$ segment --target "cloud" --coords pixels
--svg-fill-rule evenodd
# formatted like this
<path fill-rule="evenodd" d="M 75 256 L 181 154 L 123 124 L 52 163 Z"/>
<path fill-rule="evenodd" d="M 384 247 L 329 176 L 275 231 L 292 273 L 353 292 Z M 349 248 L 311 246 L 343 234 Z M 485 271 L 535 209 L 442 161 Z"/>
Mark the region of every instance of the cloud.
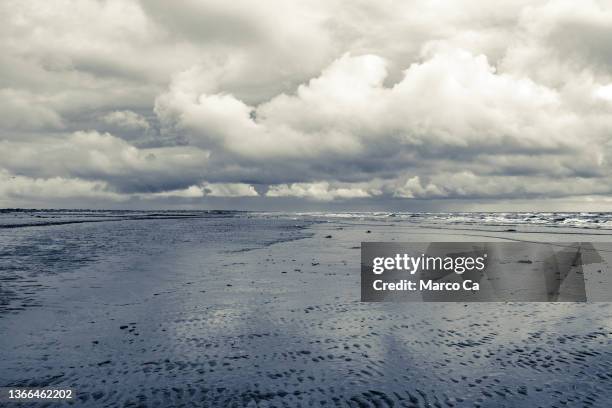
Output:
<path fill-rule="evenodd" d="M 107 114 L 101 117 L 101 120 L 107 124 L 120 128 L 130 130 L 146 130 L 150 128 L 149 122 L 143 116 L 131 111 L 115 111 Z"/>
<path fill-rule="evenodd" d="M 296 4 L 276 0 L 252 6 L 250 2 L 184 1 L 169 9 L 163 1 L 58 1 L 51 5 L 11 0 L 0 3 L 0 171 L 24 184 L 20 194 L 33 198 L 38 190 L 43 203 L 47 189 L 32 186 L 64 184 L 77 198 L 92 193 L 100 197 L 197 202 L 218 198 L 271 201 L 286 197 L 321 203 L 360 201 L 387 203 L 460 199 L 464 201 L 526 199 L 609 196 L 612 146 L 612 71 L 612 49 L 607 40 L 612 32 L 612 8 L 608 1 L 502 1 L 489 4 L 471 0 L 443 4 L 436 1 L 381 2 L 332 0 Z M 17 197 L 16 182 L 0 193 Z"/>
<path fill-rule="evenodd" d="M 226 198 L 245 197 L 256 197 L 258 194 L 252 185 L 241 183 L 203 183 L 205 184 L 191 186 L 185 189 L 166 191 L 141 195 L 144 199 L 150 199 L 162 197 L 200 198 L 207 196 L 212 197 L 222 197 Z"/>
<path fill-rule="evenodd" d="M 157 98 L 155 110 L 164 126 L 187 135 L 191 144 L 206 148 L 216 147 L 237 155 L 249 158 L 318 156 L 326 153 L 354 151 L 360 149 L 354 134 L 359 122 L 350 129 L 338 129 L 335 124 L 342 126 L 360 109 L 364 114 L 371 92 L 376 92 L 385 76 L 384 61 L 376 56 L 351 57 L 347 54 L 325 69 L 322 75 L 299 87 L 296 96 L 280 95 L 257 107 L 248 105 L 231 94 L 187 94 L 171 86 L 171 90 Z"/>
<path fill-rule="evenodd" d="M 23 90 L 19 90 L 8 88 L 0 89 L 0 127 L 12 131 L 18 129 L 24 129 L 28 130 L 37 129 L 48 129 L 55 130 L 63 128 L 63 122 L 60 114 L 47 106 L 46 98 Z"/>
<path fill-rule="evenodd" d="M 202 188 L 203 193 L 208 196 L 215 197 L 254 197 L 259 195 L 252 185 L 250 185 L 243 183 L 206 183 Z"/>
<path fill-rule="evenodd" d="M 119 191 L 128 193 L 137 192 L 152 192 L 184 188 L 201 181 L 203 177 L 202 169 L 208 159 L 208 152 L 181 146 L 143 149 L 134 146 L 125 141 L 107 133 L 103 134 L 96 132 L 76 132 L 59 138 L 55 137 L 25 143 L 10 141 L 0 141 L 0 162 L 4 168 L 14 173 L 34 177 L 71 177 L 94 181 L 104 181 Z"/>
<path fill-rule="evenodd" d="M 90 198 L 114 201 L 124 201 L 126 197 L 109 190 L 108 186 L 102 182 L 95 182 L 61 177 L 41 178 L 35 178 L 11 175 L 6 170 L 0 170 L 0 195 L 4 200 L 9 199 L 32 199 L 37 200 L 44 196 L 46 199 L 69 198 Z"/>
<path fill-rule="evenodd" d="M 415 176 L 408 179 L 405 184 L 393 189 L 393 196 L 397 197 L 406 198 L 428 198 L 443 197 L 445 194 L 435 184 L 430 183 L 425 186 L 422 185 L 419 176 Z"/>
<path fill-rule="evenodd" d="M 164 127 L 185 135 L 190 145 L 211 150 L 212 157 L 221 156 L 227 161 L 246 162 L 265 168 L 270 162 L 292 175 L 292 169 L 304 163 L 316 168 L 332 161 L 339 168 L 345 163 L 364 167 L 360 182 L 387 171 L 390 163 L 399 171 L 416 167 L 426 170 L 441 159 L 454 166 L 467 165 L 484 155 L 506 159 L 534 154 L 555 158 L 565 156 L 573 158 L 564 163 L 569 174 L 574 163 L 579 164 L 584 156 L 591 161 L 597 154 L 594 148 L 585 145 L 578 135 L 586 135 L 597 144 L 607 137 L 605 131 L 588 118 L 582 117 L 566 104 L 558 91 L 538 84 L 527 78 L 497 72 L 484 55 L 473 55 L 463 50 L 437 48 L 428 50 L 428 58 L 407 68 L 400 81 L 390 86 L 385 85 L 387 61 L 374 55 L 356 56 L 344 55 L 334 62 L 317 77 L 299 86 L 293 95 L 282 94 L 257 106 L 249 105 L 228 93 L 189 95 L 172 88 L 156 100 L 156 111 Z M 333 176 L 346 182 L 356 174 L 335 171 Z M 321 177 L 315 170 L 299 181 L 313 181 Z M 257 181 L 263 183 L 276 181 L 263 177 Z M 575 175 L 583 171 L 576 165 Z"/>
<path fill-rule="evenodd" d="M 300 183 L 284 184 L 271 186 L 266 195 L 268 197 L 294 197 L 303 198 L 320 201 L 329 201 L 337 199 L 346 199 L 371 197 L 381 193 L 376 191 L 368 191 L 364 188 L 348 186 L 342 187 L 336 187 L 332 186 L 327 182 L 316 182 L 312 183 Z"/>
<path fill-rule="evenodd" d="M 604 100 L 608 102 L 612 102 L 612 82 L 611 84 L 598 87 L 594 92 L 594 97 Z"/>
<path fill-rule="evenodd" d="M 579 3 L 565 0 L 558 0 L 523 8 L 518 22 L 519 34 L 510 43 L 502 62 L 503 69 L 529 76 L 541 83 L 560 88 L 572 83 L 579 76 L 587 75 L 599 81 L 610 82 L 612 73 L 610 69 L 612 62 L 612 48 L 607 40 L 612 34 L 612 10 L 608 1 L 587 0 Z"/>

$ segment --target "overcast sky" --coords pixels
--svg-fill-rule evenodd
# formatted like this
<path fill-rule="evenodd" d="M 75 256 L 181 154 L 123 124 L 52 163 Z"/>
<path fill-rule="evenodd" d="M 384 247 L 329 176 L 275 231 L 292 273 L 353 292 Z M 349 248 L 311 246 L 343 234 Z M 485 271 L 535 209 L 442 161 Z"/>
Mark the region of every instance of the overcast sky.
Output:
<path fill-rule="evenodd" d="M 189 208 L 419 210 L 612 210 L 612 1 L 336 1 L 161 1 L 60 1 L 3 0 L 0 4 L 0 207 Z"/>

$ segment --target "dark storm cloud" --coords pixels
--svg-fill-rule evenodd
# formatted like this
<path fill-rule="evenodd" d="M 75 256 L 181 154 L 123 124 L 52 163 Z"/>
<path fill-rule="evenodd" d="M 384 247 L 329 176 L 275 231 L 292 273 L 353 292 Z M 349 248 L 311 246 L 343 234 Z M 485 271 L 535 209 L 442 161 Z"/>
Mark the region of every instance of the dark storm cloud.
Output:
<path fill-rule="evenodd" d="M 441 5 L 437 2 L 406 2 L 381 5 L 366 1 L 262 2 L 186 1 L 170 5 L 160 1 L 111 1 L 2 2 L 0 13 L 0 204 L 95 201 L 131 205 L 159 203 L 193 204 L 216 197 L 247 203 L 337 202 L 379 205 L 436 206 L 434 201 L 474 203 L 484 200 L 532 200 L 535 206 L 544 197 L 559 200 L 595 200 L 605 205 L 611 193 L 612 82 L 611 63 L 612 6 L 608 1 L 503 1 L 490 4 L 469 0 Z"/>

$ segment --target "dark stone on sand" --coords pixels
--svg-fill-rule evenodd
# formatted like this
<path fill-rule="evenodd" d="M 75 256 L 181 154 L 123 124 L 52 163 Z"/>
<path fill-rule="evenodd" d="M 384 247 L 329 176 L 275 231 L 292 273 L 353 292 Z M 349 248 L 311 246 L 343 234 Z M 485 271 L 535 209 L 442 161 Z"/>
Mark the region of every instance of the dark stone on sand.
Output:
<path fill-rule="evenodd" d="M 332 235 L 328 235 L 326 236 L 324 237 L 328 239 L 332 238 Z"/>
<path fill-rule="evenodd" d="M 129 328 L 128 327 L 128 325 L 124 325 L 120 326 L 120 328 L 121 330 Z"/>

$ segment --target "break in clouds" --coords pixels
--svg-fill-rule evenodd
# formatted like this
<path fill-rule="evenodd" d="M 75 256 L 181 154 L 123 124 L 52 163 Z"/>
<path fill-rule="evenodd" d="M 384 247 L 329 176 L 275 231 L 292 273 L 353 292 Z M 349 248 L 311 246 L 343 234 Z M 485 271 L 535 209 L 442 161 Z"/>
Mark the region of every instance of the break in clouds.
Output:
<path fill-rule="evenodd" d="M 402 2 L 380 1 L 261 2 L 239 1 L 65 1 L 41 2 L 17 0 L 0 3 L 0 206 L 73 206 L 208 205 L 216 199 L 243 208 L 291 203 L 339 203 L 349 209 L 352 204 L 429 207 L 430 203 L 466 208 L 480 202 L 513 210 L 513 202 L 526 202 L 536 209 L 549 203 L 565 203 L 579 210 L 588 205 L 604 206 L 612 200 L 612 41 L 612 3 L 608 1 Z"/>

